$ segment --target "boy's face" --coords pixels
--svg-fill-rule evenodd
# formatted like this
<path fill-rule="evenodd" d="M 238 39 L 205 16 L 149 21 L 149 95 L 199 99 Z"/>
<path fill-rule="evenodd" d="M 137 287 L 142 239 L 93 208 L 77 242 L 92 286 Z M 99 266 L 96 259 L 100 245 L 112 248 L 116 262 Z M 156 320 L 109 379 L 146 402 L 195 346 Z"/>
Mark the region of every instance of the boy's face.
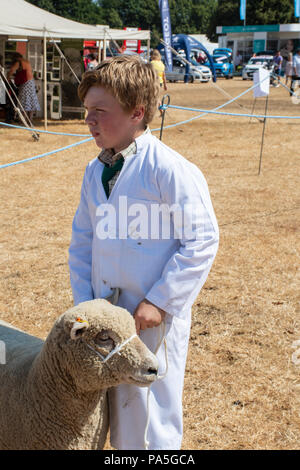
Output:
<path fill-rule="evenodd" d="M 134 112 L 125 112 L 112 94 L 104 88 L 99 86 L 93 86 L 88 91 L 83 102 L 87 112 L 85 121 L 88 125 L 91 133 L 98 147 L 103 148 L 113 148 L 116 153 L 125 148 L 132 142 L 138 124 L 134 118 Z"/>

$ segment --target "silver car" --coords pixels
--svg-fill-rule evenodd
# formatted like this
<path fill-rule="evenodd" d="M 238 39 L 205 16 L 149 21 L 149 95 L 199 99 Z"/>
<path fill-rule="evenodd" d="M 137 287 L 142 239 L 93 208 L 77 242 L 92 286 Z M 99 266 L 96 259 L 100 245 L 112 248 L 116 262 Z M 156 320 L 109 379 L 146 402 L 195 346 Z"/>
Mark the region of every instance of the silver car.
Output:
<path fill-rule="evenodd" d="M 268 70 L 272 73 L 274 69 L 274 67 L 273 56 L 262 56 L 264 55 L 260 56 L 252 57 L 249 61 L 244 67 L 242 71 L 242 76 L 243 80 L 251 79 L 252 81 L 253 77 L 253 74 L 260 68 L 264 68 Z"/>
<path fill-rule="evenodd" d="M 191 65 L 189 72 L 189 83 L 198 82 L 208 82 L 212 77 L 211 71 L 208 67 L 201 65 Z M 166 79 L 171 82 L 184 81 L 185 71 L 186 66 L 184 62 L 179 59 L 181 58 L 177 58 L 173 60 L 173 68 L 172 72 L 166 71 Z"/>

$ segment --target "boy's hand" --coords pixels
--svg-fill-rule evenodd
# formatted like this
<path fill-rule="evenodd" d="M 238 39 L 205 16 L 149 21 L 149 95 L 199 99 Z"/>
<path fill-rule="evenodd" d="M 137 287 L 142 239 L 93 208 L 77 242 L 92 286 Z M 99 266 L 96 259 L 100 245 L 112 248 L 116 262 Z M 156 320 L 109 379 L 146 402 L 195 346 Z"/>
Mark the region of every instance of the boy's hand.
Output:
<path fill-rule="evenodd" d="M 165 317 L 165 311 L 157 307 L 146 299 L 144 299 L 137 307 L 134 313 L 134 317 L 136 326 L 137 334 L 139 334 L 141 330 L 146 330 L 144 329 L 155 327 L 161 324 Z"/>

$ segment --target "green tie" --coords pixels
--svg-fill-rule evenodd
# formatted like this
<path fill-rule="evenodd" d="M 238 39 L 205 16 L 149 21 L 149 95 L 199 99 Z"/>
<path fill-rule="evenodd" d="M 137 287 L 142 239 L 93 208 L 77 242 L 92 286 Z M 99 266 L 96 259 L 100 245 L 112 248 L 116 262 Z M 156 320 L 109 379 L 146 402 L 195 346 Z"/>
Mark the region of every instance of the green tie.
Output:
<path fill-rule="evenodd" d="M 107 198 L 109 197 L 109 181 L 113 178 L 116 173 L 122 169 L 124 161 L 124 157 L 121 157 L 114 165 L 110 167 L 105 162 L 105 166 L 103 170 L 102 177 L 102 182 Z"/>

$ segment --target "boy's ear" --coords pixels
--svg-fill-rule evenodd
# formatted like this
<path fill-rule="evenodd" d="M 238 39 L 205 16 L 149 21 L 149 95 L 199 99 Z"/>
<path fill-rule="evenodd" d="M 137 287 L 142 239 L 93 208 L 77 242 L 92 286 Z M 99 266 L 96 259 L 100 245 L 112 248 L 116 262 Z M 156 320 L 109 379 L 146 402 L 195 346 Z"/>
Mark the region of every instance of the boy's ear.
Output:
<path fill-rule="evenodd" d="M 139 122 L 143 120 L 144 119 L 145 111 L 145 107 L 142 105 L 138 106 L 133 110 L 131 117 L 134 121 Z"/>

